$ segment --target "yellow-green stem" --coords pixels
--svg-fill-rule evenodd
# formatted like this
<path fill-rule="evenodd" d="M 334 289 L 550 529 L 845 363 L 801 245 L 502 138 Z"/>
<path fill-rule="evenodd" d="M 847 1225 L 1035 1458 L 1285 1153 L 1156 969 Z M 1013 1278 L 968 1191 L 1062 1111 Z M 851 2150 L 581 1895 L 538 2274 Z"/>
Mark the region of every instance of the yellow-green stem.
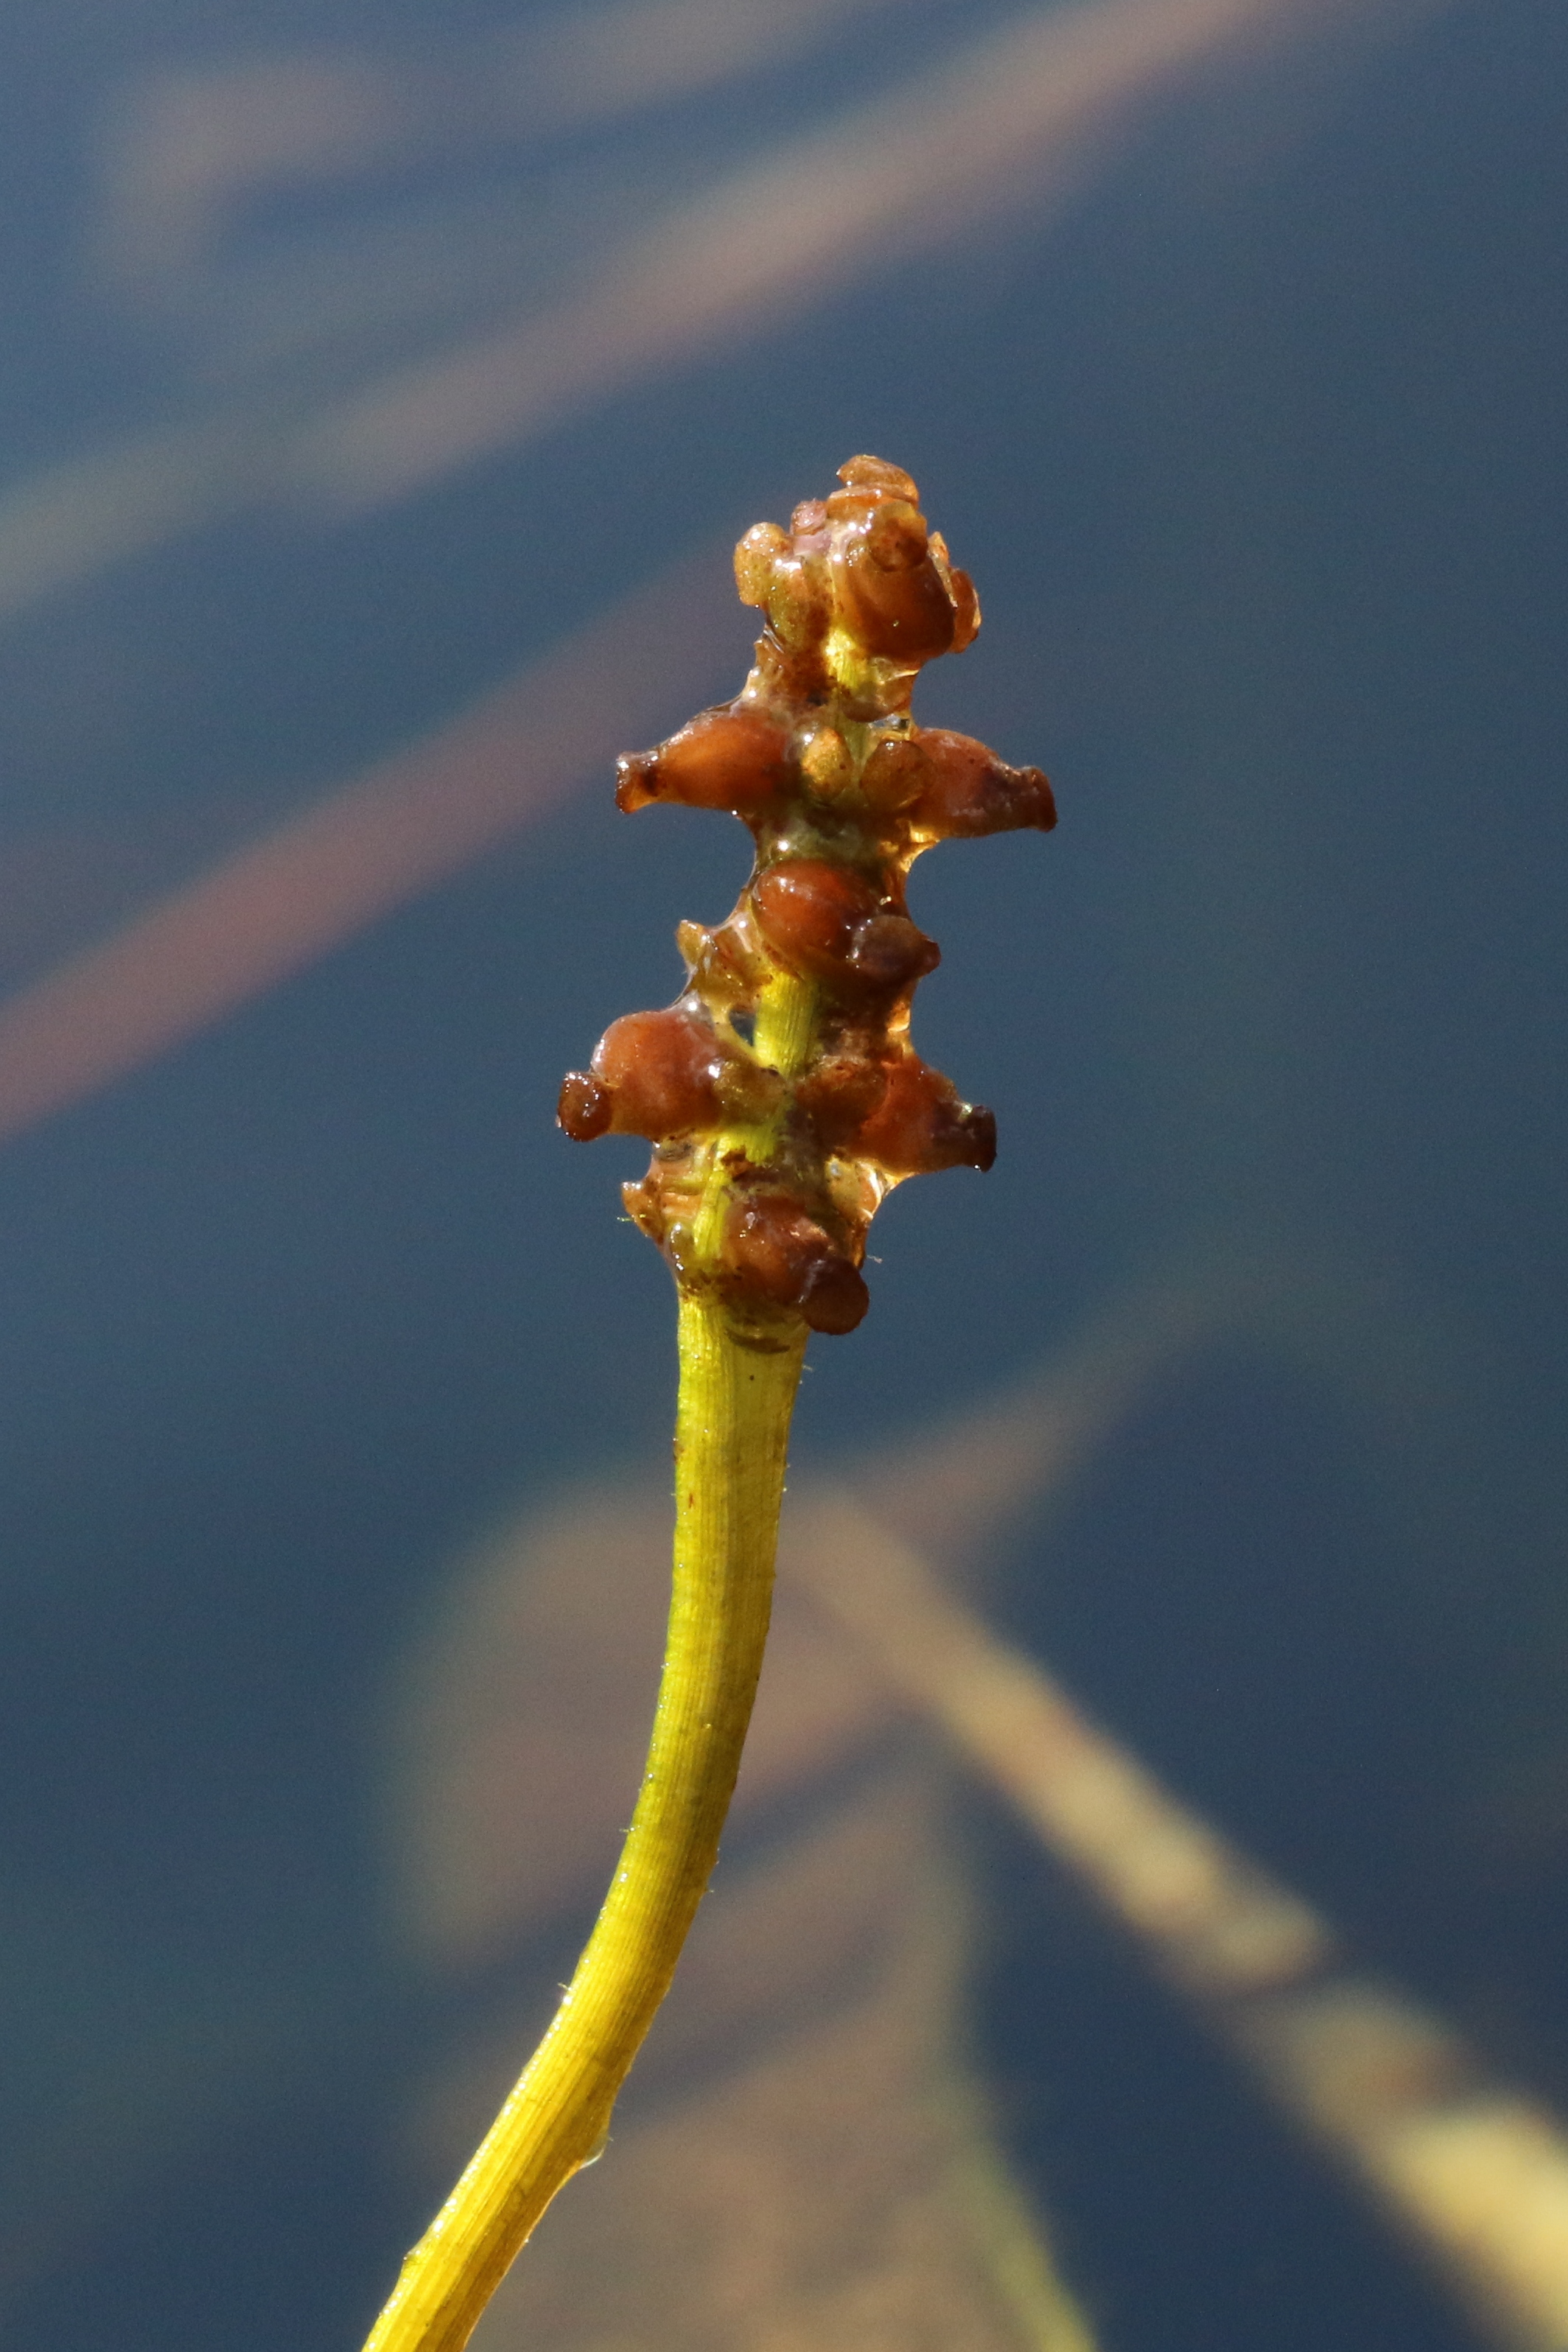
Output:
<path fill-rule="evenodd" d="M 753 1047 L 758 1060 L 790 1080 L 799 1076 L 808 1061 L 815 1039 L 818 1007 L 818 991 L 811 982 L 780 972 L 758 992 Z"/>
<path fill-rule="evenodd" d="M 712 1871 L 749 1720 L 766 1635 L 789 1426 L 806 1332 L 772 1351 L 743 1343 L 721 1301 L 707 1294 L 680 1298 L 673 1591 L 666 1655 L 645 1780 L 616 1873 L 595 1928 L 549 2031 L 445 2206 L 405 2262 L 397 2286 L 369 2339 L 365 2352 L 460 2352 L 498 2283 L 557 2190 L 603 2144 L 616 2095 L 668 1987 L 688 1930 Z"/>

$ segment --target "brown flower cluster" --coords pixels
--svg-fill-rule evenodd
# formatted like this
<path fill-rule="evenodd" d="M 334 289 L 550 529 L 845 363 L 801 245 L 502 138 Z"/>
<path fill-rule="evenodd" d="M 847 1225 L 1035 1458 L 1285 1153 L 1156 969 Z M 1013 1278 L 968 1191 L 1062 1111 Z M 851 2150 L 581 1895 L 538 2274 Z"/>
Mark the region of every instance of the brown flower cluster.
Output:
<path fill-rule="evenodd" d="M 735 551 L 740 597 L 766 614 L 753 669 L 734 702 L 702 712 L 654 751 L 620 760 L 617 802 L 628 813 L 663 800 L 732 813 L 752 831 L 757 860 L 733 915 L 718 929 L 679 926 L 689 985 L 668 1009 L 630 1014 L 611 1024 L 586 1071 L 568 1074 L 560 1095 L 559 1122 L 578 1141 L 607 1132 L 640 1134 L 655 1145 L 647 1177 L 624 1190 L 629 1213 L 664 1251 L 683 1287 L 715 1287 L 763 1345 L 797 1317 L 822 1332 L 853 1329 L 869 1303 L 860 1269 L 870 1217 L 892 1186 L 909 1175 L 957 1165 L 988 1169 L 995 1156 L 995 1121 L 918 1056 L 907 1038 L 914 987 L 940 961 L 940 949 L 908 916 L 904 884 L 914 857 L 938 841 L 1056 824 L 1051 788 L 1039 770 L 1012 768 L 970 737 L 916 726 L 908 714 L 913 678 L 925 661 L 970 644 L 981 622 L 973 587 L 920 511 L 916 484 L 896 466 L 862 455 L 838 469 L 842 488 L 795 508 L 790 530 L 758 523 Z"/>

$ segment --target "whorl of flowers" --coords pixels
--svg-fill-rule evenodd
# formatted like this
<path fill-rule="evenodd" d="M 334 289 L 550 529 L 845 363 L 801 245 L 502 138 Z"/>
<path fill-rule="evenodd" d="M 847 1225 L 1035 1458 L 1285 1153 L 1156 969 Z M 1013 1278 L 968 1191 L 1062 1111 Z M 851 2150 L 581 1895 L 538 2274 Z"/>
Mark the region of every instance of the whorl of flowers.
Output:
<path fill-rule="evenodd" d="M 869 1219 L 893 1185 L 912 1174 L 960 1165 L 988 1169 L 995 1155 L 995 1120 L 917 1055 L 908 1038 L 912 994 L 941 952 L 907 914 L 904 877 L 917 855 L 939 841 L 1056 824 L 1051 789 L 1040 770 L 1013 768 L 968 736 L 916 726 L 908 713 L 913 678 L 925 661 L 968 646 L 981 623 L 974 589 L 921 512 L 915 482 L 896 466 L 862 455 L 839 468 L 840 489 L 796 507 L 789 529 L 760 522 L 739 542 L 735 561 L 740 598 L 766 615 L 753 668 L 735 701 L 700 713 L 657 749 L 619 761 L 618 805 L 629 814 L 659 800 L 729 812 L 747 824 L 757 845 L 754 867 L 733 914 L 720 928 L 679 927 L 689 983 L 668 1009 L 631 1013 L 611 1024 L 586 1071 L 568 1074 L 560 1094 L 559 1122 L 578 1141 L 611 1132 L 642 1135 L 655 1145 L 647 1176 L 624 1189 L 628 1213 L 663 1251 L 683 1289 L 717 1291 L 754 1343 L 766 1347 L 799 1322 L 835 1334 L 854 1328 L 869 1304 L 861 1269 Z"/>

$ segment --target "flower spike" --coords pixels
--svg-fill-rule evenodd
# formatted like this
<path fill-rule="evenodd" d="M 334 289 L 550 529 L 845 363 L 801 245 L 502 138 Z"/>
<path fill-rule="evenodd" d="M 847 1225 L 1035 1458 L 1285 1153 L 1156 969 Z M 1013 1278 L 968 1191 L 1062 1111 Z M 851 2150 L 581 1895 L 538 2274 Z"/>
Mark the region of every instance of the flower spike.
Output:
<path fill-rule="evenodd" d="M 921 514 L 915 482 L 899 467 L 864 455 L 839 468 L 840 489 L 796 507 L 789 530 L 760 522 L 735 550 L 739 595 L 766 616 L 752 671 L 735 701 L 700 714 L 653 751 L 620 760 L 617 803 L 629 814 L 660 801 L 730 812 L 746 823 L 757 845 L 754 868 L 732 916 L 715 930 L 683 923 L 678 935 L 689 979 L 673 1006 L 616 1021 L 585 1070 L 565 1077 L 557 1116 L 574 1139 L 634 1132 L 655 1145 L 647 1176 L 624 1189 L 628 1212 L 668 1259 L 684 1296 L 716 1295 L 754 1347 L 784 1346 L 800 1324 L 835 1334 L 855 1328 L 869 1303 L 861 1270 L 870 1217 L 897 1181 L 953 1165 L 988 1169 L 995 1155 L 995 1122 L 917 1055 L 907 1038 L 913 992 L 941 954 L 906 911 L 904 879 L 915 857 L 939 841 L 1056 824 L 1052 790 L 1038 768 L 1012 768 L 971 737 L 917 726 L 909 714 L 913 678 L 927 660 L 968 646 L 981 624 L 975 589 Z"/>

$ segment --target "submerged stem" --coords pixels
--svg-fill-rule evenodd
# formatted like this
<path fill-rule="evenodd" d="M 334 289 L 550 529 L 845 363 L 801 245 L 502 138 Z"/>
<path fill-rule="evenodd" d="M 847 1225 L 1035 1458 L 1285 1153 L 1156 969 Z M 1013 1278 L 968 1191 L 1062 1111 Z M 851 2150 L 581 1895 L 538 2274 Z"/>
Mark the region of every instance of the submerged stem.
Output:
<path fill-rule="evenodd" d="M 705 1294 L 680 1297 L 673 1589 L 665 1662 L 643 1786 L 614 1880 L 579 1965 L 543 2040 L 440 2213 L 411 2254 L 364 2352 L 460 2352 L 500 2280 L 559 2188 L 602 2147 L 616 2095 L 664 1994 L 714 1864 L 754 1696 L 768 1624 L 789 1424 L 805 1349 L 805 1328 L 772 1349 L 745 1342 L 721 1300 Z"/>

